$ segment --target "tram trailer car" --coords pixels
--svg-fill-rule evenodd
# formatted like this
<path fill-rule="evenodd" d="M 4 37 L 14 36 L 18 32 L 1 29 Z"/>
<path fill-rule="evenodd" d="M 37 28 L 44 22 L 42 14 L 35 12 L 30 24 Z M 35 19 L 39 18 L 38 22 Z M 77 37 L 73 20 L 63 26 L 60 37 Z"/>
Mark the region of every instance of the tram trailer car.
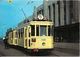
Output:
<path fill-rule="evenodd" d="M 18 37 L 17 32 L 17 30 L 14 29 L 8 33 L 8 41 L 9 45 L 18 45 L 18 40 L 17 35 Z"/>
<path fill-rule="evenodd" d="M 37 52 L 47 50 L 52 50 L 54 47 L 54 39 L 52 33 L 52 28 L 53 24 L 52 21 L 47 20 L 43 19 L 45 20 L 40 19 L 42 20 L 37 19 L 35 20 L 30 21 L 23 25 L 24 26 L 19 27 L 11 32 L 10 31 L 9 36 L 8 43 L 9 41 L 10 45 L 14 45 L 15 47 L 15 45 L 25 48 L 25 49 L 30 51 L 33 52 Z M 11 36 L 12 34 L 12 38 Z"/>

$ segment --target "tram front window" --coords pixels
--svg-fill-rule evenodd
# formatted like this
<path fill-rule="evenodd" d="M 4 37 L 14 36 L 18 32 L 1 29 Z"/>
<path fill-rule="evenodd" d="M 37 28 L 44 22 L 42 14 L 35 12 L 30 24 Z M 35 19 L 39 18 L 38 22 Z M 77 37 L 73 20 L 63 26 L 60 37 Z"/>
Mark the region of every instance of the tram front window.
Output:
<path fill-rule="evenodd" d="M 46 28 L 48 27 L 44 26 L 41 25 L 40 28 L 40 36 L 47 36 L 47 33 Z"/>

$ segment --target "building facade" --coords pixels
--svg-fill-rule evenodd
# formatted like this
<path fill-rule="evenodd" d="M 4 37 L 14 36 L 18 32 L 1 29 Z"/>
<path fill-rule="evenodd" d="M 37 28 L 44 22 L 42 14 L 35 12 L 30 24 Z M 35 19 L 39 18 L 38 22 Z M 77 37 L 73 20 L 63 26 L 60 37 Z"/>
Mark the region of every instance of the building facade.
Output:
<path fill-rule="evenodd" d="M 52 20 L 54 24 L 54 26 L 55 26 L 53 30 L 55 31 L 53 32 L 55 37 L 55 41 L 58 42 L 77 42 L 75 43 L 79 42 L 79 25 L 80 19 L 79 21 L 80 17 L 80 1 L 76 0 L 77 1 L 71 0 L 66 1 L 68 0 L 50 0 L 52 1 L 48 0 L 44 0 L 43 6 L 42 4 L 41 6 L 37 8 L 37 15 L 40 14 L 44 15 L 44 17 L 45 17 Z"/>

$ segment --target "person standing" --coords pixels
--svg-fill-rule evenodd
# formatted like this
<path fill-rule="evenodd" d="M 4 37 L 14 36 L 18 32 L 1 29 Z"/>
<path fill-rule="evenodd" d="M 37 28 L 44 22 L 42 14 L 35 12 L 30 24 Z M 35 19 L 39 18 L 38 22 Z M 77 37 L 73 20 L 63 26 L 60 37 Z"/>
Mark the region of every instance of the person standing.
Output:
<path fill-rule="evenodd" d="M 8 38 L 6 38 L 2 41 L 4 41 L 4 44 L 5 48 L 8 48 L 8 41 L 7 43 Z"/>

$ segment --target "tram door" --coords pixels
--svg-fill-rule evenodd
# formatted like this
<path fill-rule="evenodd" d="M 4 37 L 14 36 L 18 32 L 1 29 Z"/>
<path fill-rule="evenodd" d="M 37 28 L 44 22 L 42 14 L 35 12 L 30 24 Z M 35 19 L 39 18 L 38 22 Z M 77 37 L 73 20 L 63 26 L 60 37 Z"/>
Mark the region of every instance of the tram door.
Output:
<path fill-rule="evenodd" d="M 24 32 L 25 30 L 25 34 L 24 38 L 25 36 L 24 40 L 24 44 L 25 46 L 23 47 L 27 48 L 27 33 L 28 35 L 27 31 L 27 27 L 26 26 Z"/>
<path fill-rule="evenodd" d="M 28 26 L 28 47 L 32 46 L 31 45 L 31 38 L 30 40 L 31 32 L 31 28 L 32 27 Z"/>

